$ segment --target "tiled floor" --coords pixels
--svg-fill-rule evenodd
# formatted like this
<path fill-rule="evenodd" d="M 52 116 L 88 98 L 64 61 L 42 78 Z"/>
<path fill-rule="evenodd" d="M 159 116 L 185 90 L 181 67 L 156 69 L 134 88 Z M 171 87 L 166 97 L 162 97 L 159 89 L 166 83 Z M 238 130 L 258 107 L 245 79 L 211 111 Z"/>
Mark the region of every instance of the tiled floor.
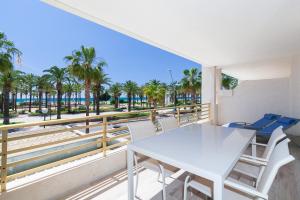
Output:
<path fill-rule="evenodd" d="M 300 147 L 292 143 L 290 145 L 290 149 L 296 160 L 288 165 L 281 168 L 275 180 L 269 193 L 269 200 L 295 200 L 300 199 Z M 68 200 L 92 200 L 90 199 L 99 200 L 127 200 L 127 177 L 126 170 L 123 170 L 94 184 L 66 198 Z M 156 200 L 162 200 L 161 183 L 157 181 L 157 173 L 149 170 L 141 169 L 139 186 L 138 191 L 138 199 L 149 200 L 147 199 Z M 181 200 L 183 192 L 183 184 L 186 174 L 180 171 L 174 176 L 175 179 L 167 178 L 167 200 Z M 190 199 L 195 200 L 205 199 L 201 194 L 197 193 L 190 197 Z"/>

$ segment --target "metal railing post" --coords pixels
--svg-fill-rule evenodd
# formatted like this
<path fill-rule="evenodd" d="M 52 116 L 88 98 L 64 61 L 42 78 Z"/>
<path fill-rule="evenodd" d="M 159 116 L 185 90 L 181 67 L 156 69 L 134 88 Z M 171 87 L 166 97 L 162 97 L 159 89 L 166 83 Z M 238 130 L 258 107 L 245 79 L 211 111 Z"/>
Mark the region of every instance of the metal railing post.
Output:
<path fill-rule="evenodd" d="M 105 117 L 107 116 L 103 117 L 103 134 L 102 141 L 103 155 L 106 156 L 107 140 L 107 117 Z"/>
<path fill-rule="evenodd" d="M 8 130 L 2 130 L 2 144 L 1 161 L 1 190 L 2 192 L 6 191 L 7 174 L 7 144 L 8 134 Z"/>

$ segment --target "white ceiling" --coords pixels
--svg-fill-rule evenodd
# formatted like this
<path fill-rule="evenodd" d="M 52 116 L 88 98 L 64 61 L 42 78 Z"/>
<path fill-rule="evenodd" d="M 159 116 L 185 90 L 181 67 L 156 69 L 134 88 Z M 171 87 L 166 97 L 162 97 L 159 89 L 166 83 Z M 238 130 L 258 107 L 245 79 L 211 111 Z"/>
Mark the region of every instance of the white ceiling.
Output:
<path fill-rule="evenodd" d="M 283 77 L 289 75 L 289 65 L 287 61 L 291 57 L 300 53 L 300 0 L 253 0 L 249 1 L 237 0 L 186 0 L 182 1 L 176 0 L 98 0 L 43 0 L 52 5 L 140 40 L 207 66 L 219 66 L 232 75 L 245 80 L 252 79 Z M 254 68 L 257 72 L 251 74 Z"/>

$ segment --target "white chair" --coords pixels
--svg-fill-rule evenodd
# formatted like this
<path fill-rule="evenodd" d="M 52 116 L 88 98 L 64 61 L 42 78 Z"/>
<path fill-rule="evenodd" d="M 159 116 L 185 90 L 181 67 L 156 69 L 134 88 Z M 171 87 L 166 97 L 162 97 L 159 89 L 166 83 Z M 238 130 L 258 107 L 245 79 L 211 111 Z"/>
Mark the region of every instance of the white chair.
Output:
<path fill-rule="evenodd" d="M 275 129 L 267 144 L 256 143 L 252 143 L 252 145 L 255 145 L 265 147 L 262 157 L 256 157 L 249 155 L 245 154 L 241 156 L 240 160 L 236 165 L 233 170 L 234 171 L 243 174 L 256 180 L 256 181 L 253 182 L 256 183 L 260 179 L 264 169 L 264 165 L 257 165 L 257 163 L 259 163 L 263 164 L 268 162 L 272 152 L 274 149 L 277 143 L 286 137 L 286 134 L 282 131 L 282 127 L 277 127 L 279 128 Z"/>
<path fill-rule="evenodd" d="M 226 179 L 224 182 L 225 187 L 223 195 L 223 200 L 239 200 L 262 199 L 268 199 L 268 193 L 271 186 L 279 169 L 283 166 L 293 161 L 294 157 L 290 155 L 289 151 L 288 144 L 290 140 L 286 139 L 278 144 L 275 148 L 270 157 L 270 159 L 263 173 L 261 178 L 256 187 L 251 186 L 230 178 Z M 212 182 L 206 180 L 204 181 L 200 179 L 193 179 L 192 181 L 190 176 L 187 176 L 185 181 L 184 190 L 184 200 L 188 199 L 187 198 L 187 191 L 189 186 L 201 192 L 205 192 L 204 194 L 208 196 L 208 197 L 212 197 Z"/>
<path fill-rule="evenodd" d="M 163 198 L 164 200 L 166 199 L 165 182 L 165 177 L 169 177 L 175 173 L 178 169 L 169 165 L 139 154 L 135 154 L 134 156 L 134 160 L 136 169 L 136 179 L 135 192 L 135 196 L 137 196 L 138 182 L 139 178 L 138 167 L 139 166 L 158 172 L 158 181 L 160 177 L 160 174 L 162 174 L 162 178 Z M 155 127 L 151 121 L 139 121 L 137 122 L 128 123 L 127 125 L 130 133 L 131 140 L 131 143 L 133 143 L 146 138 L 149 137 L 156 135 L 155 128 Z"/>
<path fill-rule="evenodd" d="M 173 129 L 178 128 L 179 128 L 178 122 L 176 118 L 174 117 L 167 117 L 169 118 L 164 118 L 158 119 L 159 124 L 161 125 L 163 133 L 164 132 L 166 132 Z"/>

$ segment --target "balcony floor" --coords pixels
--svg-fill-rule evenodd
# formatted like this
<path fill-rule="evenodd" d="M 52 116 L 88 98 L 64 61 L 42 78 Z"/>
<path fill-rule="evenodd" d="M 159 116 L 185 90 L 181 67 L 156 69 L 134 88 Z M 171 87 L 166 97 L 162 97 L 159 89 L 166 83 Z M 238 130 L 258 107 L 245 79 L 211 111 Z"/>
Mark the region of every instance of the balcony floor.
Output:
<path fill-rule="evenodd" d="M 80 191 L 75 194 L 71 195 L 66 198 L 68 200 L 127 200 L 127 177 L 126 168 L 108 177 L 103 179 Z M 292 155 L 297 159 L 288 165 L 281 168 L 270 190 L 269 195 L 270 200 L 296 200 L 300 195 L 300 147 L 292 143 L 291 142 L 290 147 Z M 140 169 L 140 179 L 137 199 L 143 200 L 145 199 L 158 200 L 162 200 L 161 183 L 157 181 L 157 173 L 150 170 Z M 175 179 L 169 178 L 167 180 L 167 200 L 181 200 L 183 192 L 183 184 L 186 174 L 180 171 L 174 175 Z M 195 195 L 188 199 L 195 200 L 200 200 L 205 198 L 199 193 L 195 192 Z"/>

